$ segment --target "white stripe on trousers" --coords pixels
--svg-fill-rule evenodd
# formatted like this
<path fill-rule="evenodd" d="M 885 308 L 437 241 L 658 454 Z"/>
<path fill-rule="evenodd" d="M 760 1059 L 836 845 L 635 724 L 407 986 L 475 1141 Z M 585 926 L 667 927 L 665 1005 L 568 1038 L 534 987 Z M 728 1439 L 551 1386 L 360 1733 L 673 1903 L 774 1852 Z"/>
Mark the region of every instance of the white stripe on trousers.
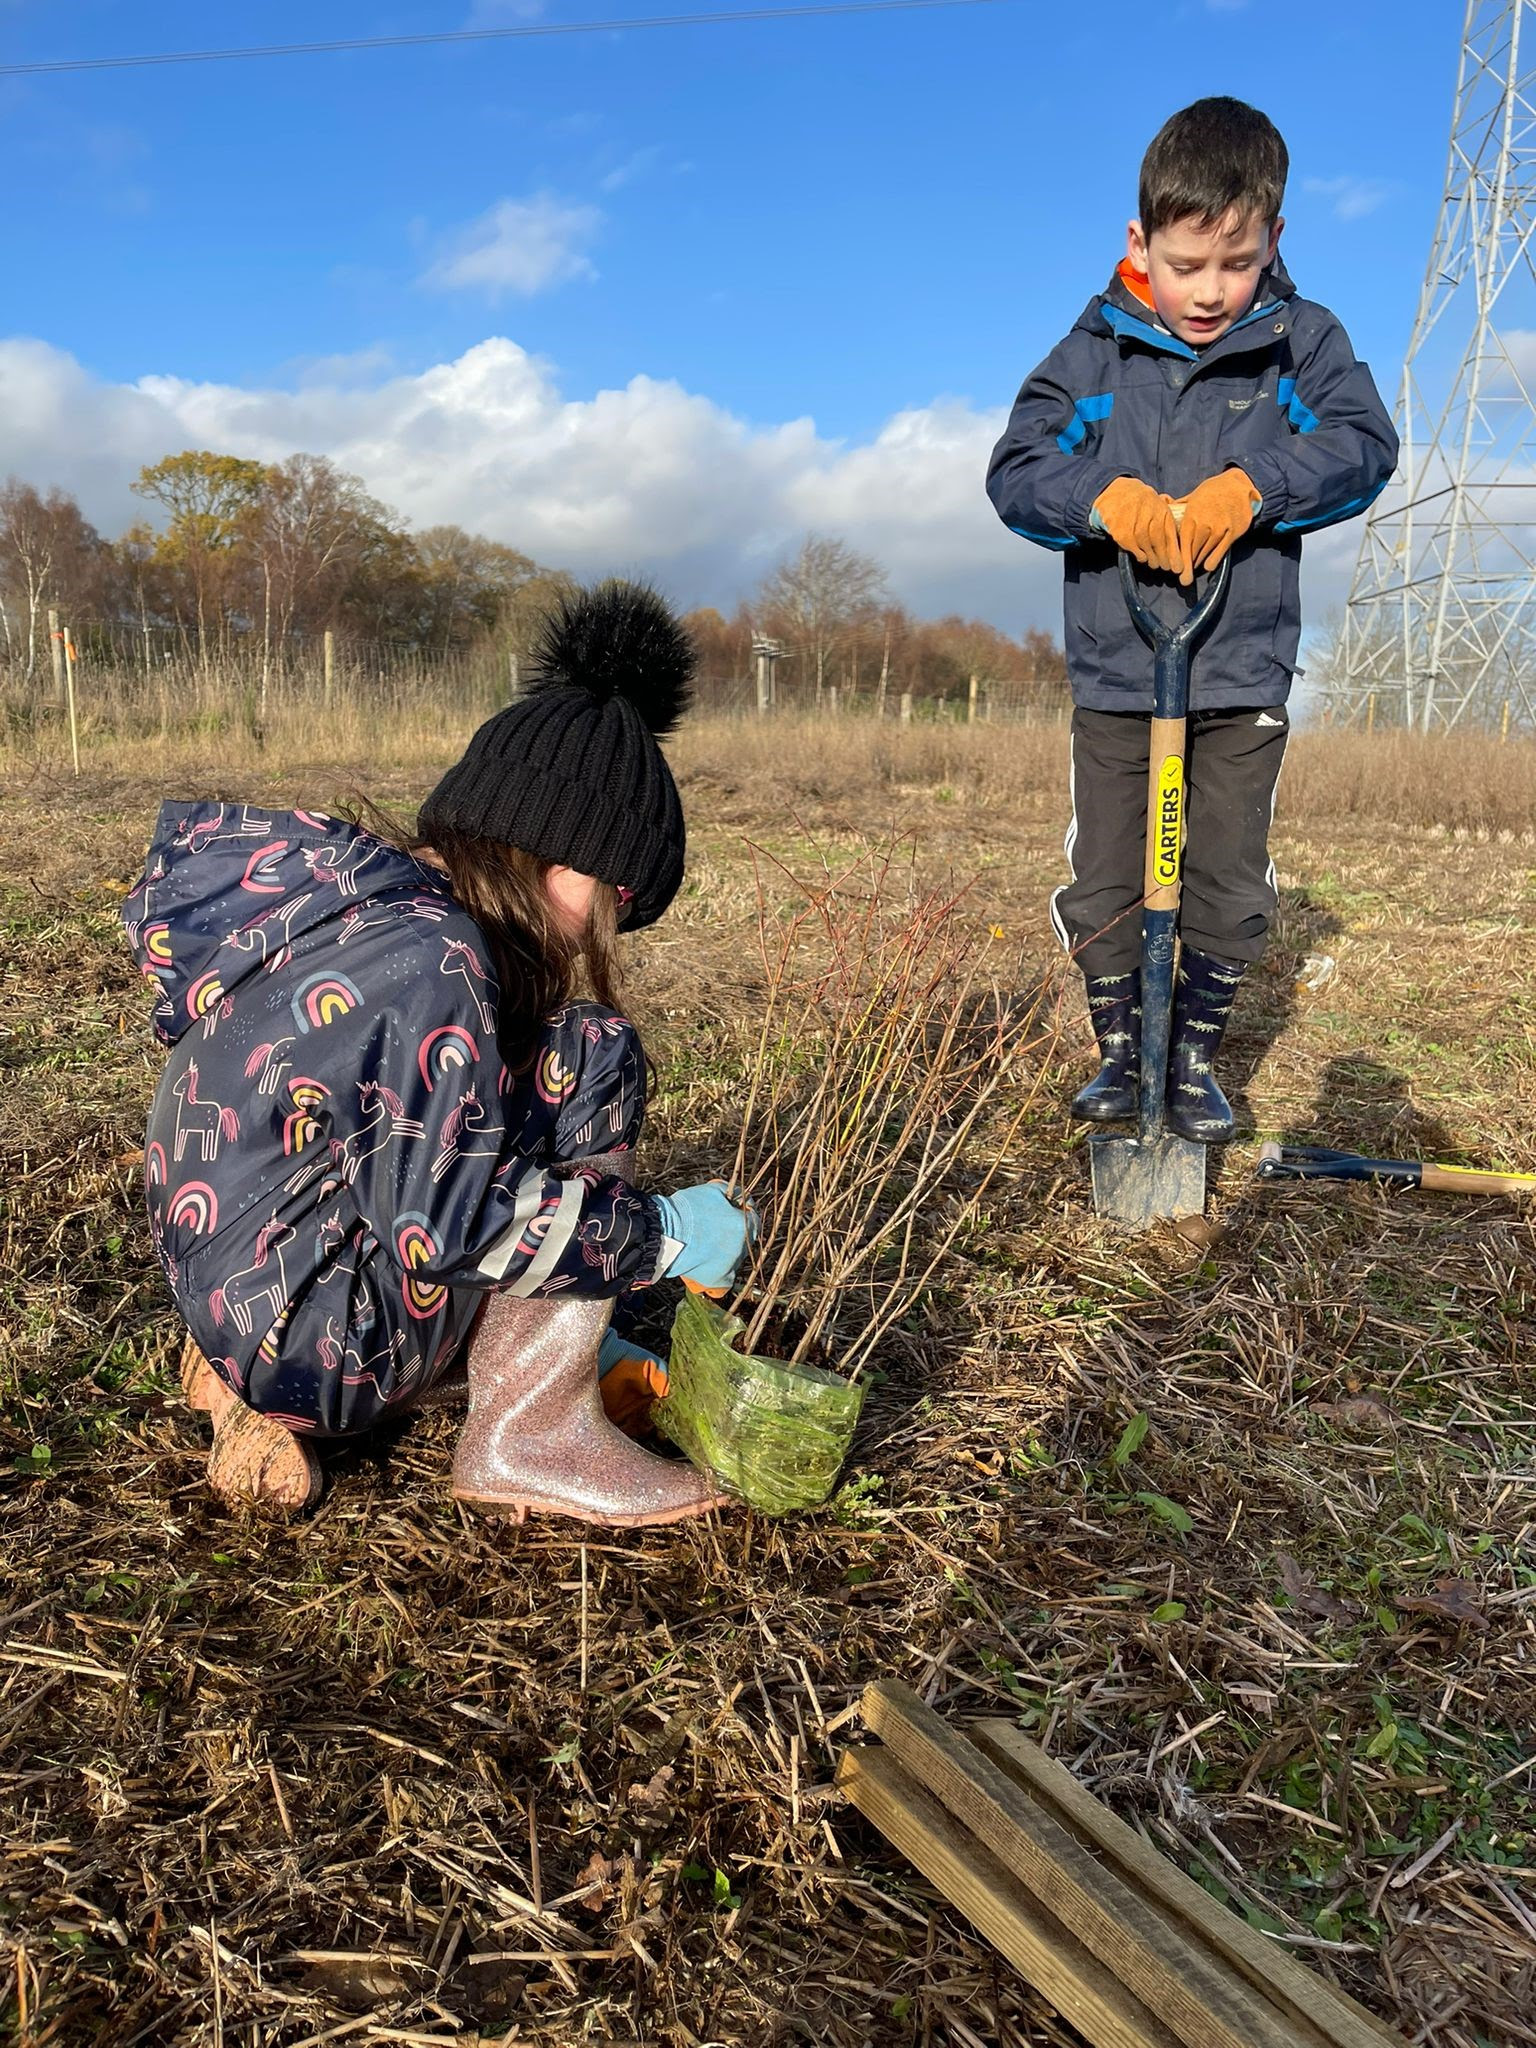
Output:
<path fill-rule="evenodd" d="M 1063 851 L 1067 858 L 1070 874 L 1070 881 L 1053 891 L 1049 899 L 1049 911 L 1050 919 L 1063 950 L 1071 954 L 1072 944 L 1059 911 L 1059 899 L 1077 878 L 1073 857 L 1078 833 L 1075 762 L 1075 733 L 1069 738 L 1069 791 L 1071 807 L 1070 821 L 1063 842 Z"/>
<path fill-rule="evenodd" d="M 1272 789 L 1268 830 L 1266 836 L 1266 847 L 1272 838 L 1276 804 L 1279 782 L 1284 769 L 1284 762 L 1288 749 L 1290 733 L 1288 717 L 1280 770 L 1277 771 Z M 1271 908 L 1271 920 L 1278 910 L 1279 887 L 1276 865 L 1271 850 L 1266 873 L 1266 882 L 1274 899 Z"/>

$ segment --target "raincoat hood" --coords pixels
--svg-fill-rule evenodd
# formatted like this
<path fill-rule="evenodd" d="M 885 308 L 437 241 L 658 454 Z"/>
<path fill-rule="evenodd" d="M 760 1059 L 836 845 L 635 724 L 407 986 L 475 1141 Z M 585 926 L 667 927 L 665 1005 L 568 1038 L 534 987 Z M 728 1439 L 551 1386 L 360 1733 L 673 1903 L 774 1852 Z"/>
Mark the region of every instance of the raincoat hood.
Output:
<path fill-rule="evenodd" d="M 1105 307 L 1138 318 L 1160 335 L 1168 334 L 1158 314 L 1148 279 L 1125 258 L 1118 263 L 1104 291 L 1086 307 L 1077 325 L 1092 330 L 1114 324 L 1105 320 Z M 1296 289 L 1278 249 L 1270 264 L 1262 271 L 1250 305 L 1226 332 L 1234 332 L 1246 322 L 1296 297 Z"/>
<path fill-rule="evenodd" d="M 256 975 L 286 966 L 295 943 L 332 924 L 339 939 L 360 918 L 364 904 L 387 893 L 411 892 L 452 904 L 446 877 L 355 825 L 312 811 L 270 811 L 243 804 L 167 801 L 162 804 L 140 884 L 124 901 L 122 914 L 128 940 L 142 973 L 160 987 L 152 1018 L 159 1039 L 169 1046 Z"/>

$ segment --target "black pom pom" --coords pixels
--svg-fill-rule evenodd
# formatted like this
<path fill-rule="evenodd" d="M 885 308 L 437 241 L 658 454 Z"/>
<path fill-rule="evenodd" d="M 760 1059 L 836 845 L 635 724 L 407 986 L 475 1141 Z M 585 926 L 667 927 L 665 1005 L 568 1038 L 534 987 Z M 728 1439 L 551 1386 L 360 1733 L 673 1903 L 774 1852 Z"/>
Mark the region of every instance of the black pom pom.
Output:
<path fill-rule="evenodd" d="M 688 706 L 696 653 L 686 632 L 657 592 L 644 585 L 613 579 L 565 597 L 544 622 L 533 656 L 530 688 L 578 688 L 601 702 L 618 696 L 629 700 L 653 735 L 661 737 L 673 729 Z"/>

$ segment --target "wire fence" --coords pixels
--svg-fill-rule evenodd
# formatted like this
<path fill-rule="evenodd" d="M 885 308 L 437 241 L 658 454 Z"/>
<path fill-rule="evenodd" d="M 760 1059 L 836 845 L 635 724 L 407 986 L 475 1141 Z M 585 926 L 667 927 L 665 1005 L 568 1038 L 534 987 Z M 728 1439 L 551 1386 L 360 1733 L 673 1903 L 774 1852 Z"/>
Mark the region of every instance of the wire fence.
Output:
<path fill-rule="evenodd" d="M 23 647 L 0 653 L 0 739 L 12 753 L 53 746 L 65 731 L 75 756 L 106 743 L 230 739 L 262 743 L 302 737 L 347 744 L 381 728 L 394 734 L 423 725 L 439 735 L 466 732 L 518 695 L 523 679 L 519 653 L 489 641 L 427 652 L 414 645 L 320 633 L 262 645 L 254 636 L 219 635 L 200 648 L 192 631 L 119 622 L 64 622 L 41 640 L 30 662 Z M 881 682 L 813 688 L 778 676 L 770 703 L 761 703 L 755 675 L 706 672 L 695 678 L 694 706 L 703 715 L 747 719 L 777 716 L 884 719 L 899 722 L 1062 722 L 1071 710 L 1064 681 L 976 676 L 952 691 L 914 688 L 895 670 Z"/>

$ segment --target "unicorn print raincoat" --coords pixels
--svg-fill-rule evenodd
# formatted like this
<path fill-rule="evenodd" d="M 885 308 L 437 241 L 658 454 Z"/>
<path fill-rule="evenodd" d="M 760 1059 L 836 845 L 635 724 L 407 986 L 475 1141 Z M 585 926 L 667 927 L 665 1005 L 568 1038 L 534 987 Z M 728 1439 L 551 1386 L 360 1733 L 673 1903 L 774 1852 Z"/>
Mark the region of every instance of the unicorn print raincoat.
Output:
<path fill-rule="evenodd" d="M 189 1330 L 216 1370 L 254 1406 L 301 1430 L 348 1435 L 419 1392 L 450 1363 L 487 1289 L 610 1296 L 652 1279 L 663 1247 L 658 1205 L 596 1165 L 558 1176 L 552 1167 L 627 1149 L 637 1134 L 644 1101 L 644 1057 L 626 1020 L 577 1004 L 552 1020 L 531 1064 L 510 1072 L 497 1043 L 497 985 L 482 931 L 454 901 L 445 876 L 357 827 L 320 814 L 207 802 L 163 805 L 142 880 L 123 906 L 128 938 L 144 973 L 158 985 L 154 1027 L 170 1053 L 151 1108 L 144 1164 L 153 1243 Z"/>

